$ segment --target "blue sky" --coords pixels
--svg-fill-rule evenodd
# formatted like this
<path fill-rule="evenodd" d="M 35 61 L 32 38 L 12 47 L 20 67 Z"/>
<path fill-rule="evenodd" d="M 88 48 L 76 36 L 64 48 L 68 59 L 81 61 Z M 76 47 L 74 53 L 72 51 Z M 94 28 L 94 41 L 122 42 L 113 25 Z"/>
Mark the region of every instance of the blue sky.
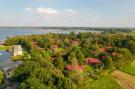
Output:
<path fill-rule="evenodd" d="M 102 27 L 135 27 L 135 0 L 1 0 L 0 3 L 0 26 L 83 26 Z"/>

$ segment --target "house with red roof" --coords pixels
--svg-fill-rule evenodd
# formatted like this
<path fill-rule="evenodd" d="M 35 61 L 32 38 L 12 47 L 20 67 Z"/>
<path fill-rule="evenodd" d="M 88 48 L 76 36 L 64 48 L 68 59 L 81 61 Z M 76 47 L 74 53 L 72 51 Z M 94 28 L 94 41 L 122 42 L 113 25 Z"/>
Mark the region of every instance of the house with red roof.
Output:
<path fill-rule="evenodd" d="M 112 56 L 116 56 L 118 54 L 115 52 L 110 52 L 111 57 Z"/>
<path fill-rule="evenodd" d="M 84 68 L 82 65 L 75 66 L 69 65 L 65 68 L 70 71 L 75 70 L 79 70 L 77 71 L 83 72 Z"/>
<path fill-rule="evenodd" d="M 53 49 L 59 48 L 58 47 L 58 45 L 53 45 Z"/>
<path fill-rule="evenodd" d="M 102 57 L 103 61 L 104 60 L 108 57 L 104 55 Z"/>
<path fill-rule="evenodd" d="M 113 46 L 112 46 L 108 46 L 100 48 L 101 53 L 102 52 L 106 52 L 108 48 L 109 49 L 113 48 Z"/>
<path fill-rule="evenodd" d="M 112 46 L 108 46 L 105 48 L 109 49 L 110 48 L 114 48 Z"/>
<path fill-rule="evenodd" d="M 100 48 L 101 53 L 102 52 L 106 52 L 107 49 L 104 47 L 102 48 Z"/>
<path fill-rule="evenodd" d="M 86 62 L 85 60 L 86 64 L 99 64 L 99 62 L 100 64 L 99 59 L 95 58 L 86 58 Z"/>

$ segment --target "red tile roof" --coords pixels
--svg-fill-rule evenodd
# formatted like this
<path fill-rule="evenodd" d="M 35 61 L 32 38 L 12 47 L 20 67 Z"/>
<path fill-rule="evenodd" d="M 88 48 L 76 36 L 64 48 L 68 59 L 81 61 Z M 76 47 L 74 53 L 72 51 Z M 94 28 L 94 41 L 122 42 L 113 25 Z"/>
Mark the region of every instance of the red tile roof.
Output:
<path fill-rule="evenodd" d="M 99 64 L 99 59 L 95 58 L 86 58 L 86 63 L 89 64 Z"/>
<path fill-rule="evenodd" d="M 83 72 L 83 68 L 84 69 L 82 65 L 75 66 L 69 65 L 65 68 L 70 71 L 73 70 L 80 70 L 78 71 Z"/>
<path fill-rule="evenodd" d="M 112 56 L 116 56 L 117 53 L 115 52 L 111 52 L 110 55 Z"/>
<path fill-rule="evenodd" d="M 102 57 L 103 61 L 104 60 L 107 58 L 104 54 Z"/>
<path fill-rule="evenodd" d="M 92 50 L 91 49 L 90 53 L 94 54 L 98 53 L 96 51 Z"/>
<path fill-rule="evenodd" d="M 112 46 L 108 46 L 105 48 L 114 48 Z"/>
<path fill-rule="evenodd" d="M 58 45 L 53 45 L 54 50 L 56 48 L 58 48 Z"/>
<path fill-rule="evenodd" d="M 101 53 L 102 52 L 106 52 L 106 48 L 104 47 L 102 48 L 100 48 Z"/>

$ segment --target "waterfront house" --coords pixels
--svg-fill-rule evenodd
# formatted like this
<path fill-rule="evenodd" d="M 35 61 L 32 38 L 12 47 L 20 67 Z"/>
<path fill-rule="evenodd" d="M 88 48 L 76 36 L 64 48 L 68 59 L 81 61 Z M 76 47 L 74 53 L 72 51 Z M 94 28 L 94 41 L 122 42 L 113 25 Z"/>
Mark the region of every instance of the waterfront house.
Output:
<path fill-rule="evenodd" d="M 13 56 L 22 55 L 22 49 L 21 45 L 16 45 L 13 47 L 12 54 Z"/>

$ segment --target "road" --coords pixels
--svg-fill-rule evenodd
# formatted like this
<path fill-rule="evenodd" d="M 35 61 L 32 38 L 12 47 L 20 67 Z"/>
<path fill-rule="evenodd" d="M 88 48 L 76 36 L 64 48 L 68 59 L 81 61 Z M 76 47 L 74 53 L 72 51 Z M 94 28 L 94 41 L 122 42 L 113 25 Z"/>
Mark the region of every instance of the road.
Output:
<path fill-rule="evenodd" d="M 124 89 L 135 89 L 135 76 L 122 72 L 118 70 L 117 70 L 113 72 L 112 75 L 117 81 Z"/>

